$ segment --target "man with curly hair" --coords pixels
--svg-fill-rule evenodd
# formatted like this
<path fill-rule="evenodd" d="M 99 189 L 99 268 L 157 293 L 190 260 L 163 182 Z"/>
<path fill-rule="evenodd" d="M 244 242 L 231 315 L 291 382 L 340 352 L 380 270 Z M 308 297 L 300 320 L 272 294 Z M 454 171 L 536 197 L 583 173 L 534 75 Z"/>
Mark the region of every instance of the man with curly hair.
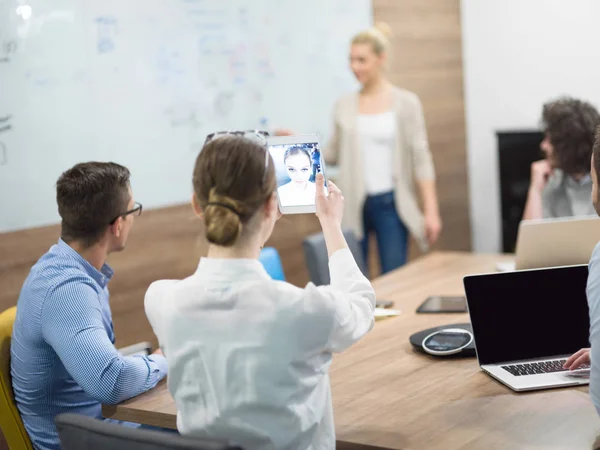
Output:
<path fill-rule="evenodd" d="M 544 127 L 545 136 L 540 147 L 547 157 L 532 164 L 530 187 L 522 220 L 590 215 L 595 213 L 591 199 L 592 185 L 590 174 L 590 161 L 596 128 L 600 125 L 600 114 L 591 104 L 576 99 L 564 97 L 545 104 L 543 108 L 542 120 Z"/>

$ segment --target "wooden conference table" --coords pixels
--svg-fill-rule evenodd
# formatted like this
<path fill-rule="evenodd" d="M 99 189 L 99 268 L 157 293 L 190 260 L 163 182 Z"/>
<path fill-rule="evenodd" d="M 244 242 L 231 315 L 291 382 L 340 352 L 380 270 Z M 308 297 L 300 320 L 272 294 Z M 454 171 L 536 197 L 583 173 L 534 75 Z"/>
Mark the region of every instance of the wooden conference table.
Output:
<path fill-rule="evenodd" d="M 416 314 L 415 309 L 429 295 L 463 295 L 462 277 L 467 274 L 493 271 L 497 262 L 506 256 L 457 253 L 434 253 L 374 281 L 375 289 L 379 299 L 393 300 L 402 315 L 377 322 L 373 330 L 360 342 L 344 353 L 335 356 L 330 372 L 338 448 L 433 449 L 453 450 L 482 449 L 591 449 L 600 431 L 600 422 L 589 398 L 587 387 L 559 389 L 517 394 L 480 372 L 476 359 L 440 360 L 415 352 L 407 339 L 412 333 L 439 325 L 468 322 L 468 314 L 438 315 Z M 164 381 L 153 390 L 115 406 L 103 406 L 103 412 L 106 417 L 176 429 L 176 408 Z"/>

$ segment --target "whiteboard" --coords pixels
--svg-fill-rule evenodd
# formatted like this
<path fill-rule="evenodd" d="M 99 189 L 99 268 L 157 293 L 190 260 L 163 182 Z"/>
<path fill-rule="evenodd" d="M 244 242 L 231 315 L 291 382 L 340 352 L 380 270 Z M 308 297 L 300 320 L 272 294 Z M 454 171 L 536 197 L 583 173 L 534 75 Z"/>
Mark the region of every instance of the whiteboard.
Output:
<path fill-rule="evenodd" d="M 186 202 L 190 199 L 192 166 L 207 133 L 225 129 L 270 129 L 282 127 L 305 133 L 318 133 L 325 142 L 329 133 L 332 105 L 337 97 L 358 87 L 348 67 L 348 45 L 353 34 L 373 24 L 371 2 L 367 0 L 0 0 L 0 232 L 60 222 L 55 201 L 55 182 L 62 172 L 76 163 L 89 160 L 114 161 L 130 167 L 135 198 L 149 208 Z"/>

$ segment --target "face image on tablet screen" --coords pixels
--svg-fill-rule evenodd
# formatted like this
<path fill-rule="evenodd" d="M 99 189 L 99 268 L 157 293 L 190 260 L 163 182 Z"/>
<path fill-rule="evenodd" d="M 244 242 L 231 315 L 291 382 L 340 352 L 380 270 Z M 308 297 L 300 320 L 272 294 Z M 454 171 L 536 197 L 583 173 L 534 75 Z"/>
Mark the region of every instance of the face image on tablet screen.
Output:
<path fill-rule="evenodd" d="M 321 154 L 318 142 L 297 143 L 274 145 L 268 146 L 275 166 L 277 180 L 279 204 L 283 213 L 304 212 L 314 212 L 316 189 L 316 175 L 322 172 Z"/>

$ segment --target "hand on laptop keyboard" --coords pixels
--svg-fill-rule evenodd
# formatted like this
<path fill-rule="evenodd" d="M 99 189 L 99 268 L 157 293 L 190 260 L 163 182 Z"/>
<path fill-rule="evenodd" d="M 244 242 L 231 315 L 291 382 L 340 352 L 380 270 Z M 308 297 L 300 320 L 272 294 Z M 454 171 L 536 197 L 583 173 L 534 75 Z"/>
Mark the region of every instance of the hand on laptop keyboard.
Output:
<path fill-rule="evenodd" d="M 567 369 L 572 370 L 576 370 L 581 368 L 585 368 L 589 367 L 590 363 L 590 348 L 583 348 L 577 352 L 567 359 L 564 366 Z M 586 365 L 588 367 L 582 367 Z"/>
<path fill-rule="evenodd" d="M 568 360 L 563 359 L 559 360 L 545 361 L 531 363 L 517 364 L 502 366 L 501 367 L 515 376 L 533 375 L 540 374 L 566 371 L 571 370 L 564 367 L 567 361 Z M 576 368 L 581 369 L 589 368 L 589 365 L 583 364 Z"/>

